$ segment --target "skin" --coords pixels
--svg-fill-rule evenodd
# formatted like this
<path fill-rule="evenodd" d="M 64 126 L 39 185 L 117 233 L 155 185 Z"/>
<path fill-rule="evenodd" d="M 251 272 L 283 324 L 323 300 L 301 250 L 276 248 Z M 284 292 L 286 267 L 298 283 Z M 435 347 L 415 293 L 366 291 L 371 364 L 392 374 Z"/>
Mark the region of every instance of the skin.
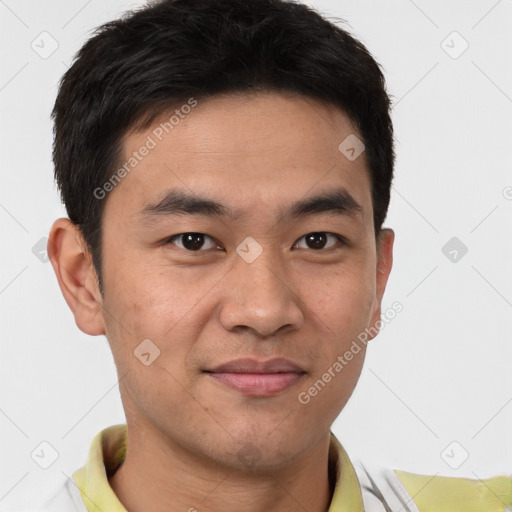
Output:
<path fill-rule="evenodd" d="M 109 481 L 114 491 L 129 512 L 143 512 L 149 502 L 153 512 L 188 510 L 271 512 L 305 509 L 312 512 L 328 510 L 332 492 L 328 477 L 329 429 L 355 388 L 364 361 L 365 347 L 305 406 L 298 401 L 299 392 L 306 391 L 343 355 L 360 333 L 380 319 L 381 302 L 392 264 L 393 231 L 385 228 L 376 242 L 373 221 L 370 179 L 364 154 L 350 162 L 337 148 L 348 135 L 358 133 L 346 115 L 338 109 L 301 96 L 267 93 L 221 96 L 200 102 L 108 195 L 102 220 L 104 297 L 99 292 L 91 258 L 77 228 L 67 219 L 57 219 L 50 232 L 50 257 L 62 291 L 80 329 L 89 335 L 107 335 L 120 379 L 120 390 L 127 420 L 129 441 L 126 461 Z M 219 382 L 202 370 L 242 357 L 266 361 L 278 356 L 293 361 L 305 371 L 295 384 L 271 396 L 250 396 Z M 218 201 L 237 213 L 234 217 L 190 214 L 161 215 L 144 220 L 140 213 L 146 205 L 157 202 L 170 188 Z M 350 215 L 330 211 L 289 219 L 282 213 L 296 201 L 343 187 L 363 209 Z M 146 367 L 133 353 L 143 339 L 150 339 L 160 350 L 160 356 Z M 192 232 L 205 233 L 205 250 L 190 251 L 170 236 Z M 235 250 L 248 235 L 258 242 L 263 251 L 253 263 L 247 263 Z M 140 148 L 160 120 L 146 131 L 124 136 L 125 157 Z M 326 249 L 313 249 L 303 237 L 312 232 L 334 233 L 345 238 L 344 244 L 329 234 Z"/>

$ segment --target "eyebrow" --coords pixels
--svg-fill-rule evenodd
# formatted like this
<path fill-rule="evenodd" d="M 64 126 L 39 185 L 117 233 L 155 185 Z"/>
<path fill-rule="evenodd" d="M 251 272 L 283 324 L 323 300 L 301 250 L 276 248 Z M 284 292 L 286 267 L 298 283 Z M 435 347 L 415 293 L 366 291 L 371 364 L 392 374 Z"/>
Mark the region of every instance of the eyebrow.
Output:
<path fill-rule="evenodd" d="M 240 209 L 234 210 L 214 200 L 174 189 L 167 192 L 160 201 L 146 205 L 139 215 L 143 222 L 155 220 L 156 218 L 180 214 L 238 218 L 244 216 Z M 290 206 L 281 210 L 281 220 L 287 220 L 319 214 L 332 214 L 354 216 L 359 213 L 363 213 L 363 208 L 346 189 L 341 188 L 297 201 Z"/>

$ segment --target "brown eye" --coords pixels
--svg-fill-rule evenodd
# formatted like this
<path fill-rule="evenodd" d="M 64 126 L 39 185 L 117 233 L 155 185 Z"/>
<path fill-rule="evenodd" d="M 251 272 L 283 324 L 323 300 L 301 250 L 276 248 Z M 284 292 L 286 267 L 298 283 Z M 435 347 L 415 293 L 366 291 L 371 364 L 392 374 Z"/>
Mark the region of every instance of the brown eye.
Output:
<path fill-rule="evenodd" d="M 309 249 L 318 250 L 334 247 L 337 243 L 341 243 L 340 237 L 331 233 L 323 232 L 312 232 L 304 236 L 295 244 L 297 248 L 305 248 Z"/>
<path fill-rule="evenodd" d="M 173 244 L 188 251 L 198 251 L 210 249 L 215 248 L 217 245 L 213 239 L 207 235 L 200 233 L 184 233 L 182 234 L 176 235 L 170 238 L 167 242 Z"/>

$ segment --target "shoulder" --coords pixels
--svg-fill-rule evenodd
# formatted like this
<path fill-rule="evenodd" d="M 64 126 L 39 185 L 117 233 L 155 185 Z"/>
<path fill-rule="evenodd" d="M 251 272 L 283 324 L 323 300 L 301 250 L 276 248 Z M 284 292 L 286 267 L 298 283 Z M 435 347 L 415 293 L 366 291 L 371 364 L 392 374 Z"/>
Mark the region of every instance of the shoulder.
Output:
<path fill-rule="evenodd" d="M 484 479 L 475 478 L 475 479 L 434 475 L 424 475 L 395 470 L 395 474 L 411 495 L 415 496 L 415 501 L 422 512 L 434 511 L 469 512 L 507 512 L 512 511 L 512 478 L 508 476 L 500 476 Z"/>
<path fill-rule="evenodd" d="M 512 512 L 512 478 L 508 476 L 501 476 L 485 479 L 475 479 L 418 474 L 381 467 L 369 467 L 358 460 L 354 465 L 360 484 L 366 511 L 405 512 Z M 379 509 L 373 502 L 381 504 Z"/>
<path fill-rule="evenodd" d="M 36 512 L 88 512 L 86 507 L 83 501 L 79 490 L 74 482 L 68 479 L 54 495 L 54 496 L 43 504 Z"/>

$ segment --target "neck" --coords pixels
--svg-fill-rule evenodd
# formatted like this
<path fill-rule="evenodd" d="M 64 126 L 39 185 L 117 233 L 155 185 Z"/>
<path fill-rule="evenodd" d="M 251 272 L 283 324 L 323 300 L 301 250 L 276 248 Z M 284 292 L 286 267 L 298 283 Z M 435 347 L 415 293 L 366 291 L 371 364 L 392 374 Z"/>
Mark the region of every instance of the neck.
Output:
<path fill-rule="evenodd" d="M 241 470 L 222 466 L 210 460 L 205 460 L 174 445 L 158 435 L 148 435 L 128 427 L 128 446 L 125 460 L 116 472 L 108 479 L 112 489 L 125 508 L 131 512 L 146 512 L 150 503 L 152 512 L 173 512 L 177 511 L 200 512 L 207 510 L 211 512 L 225 512 L 233 510 L 239 512 L 295 512 L 302 510 L 310 512 L 324 512 L 328 510 L 334 488 L 333 475 L 329 475 L 329 433 L 324 437 L 304 456 L 290 465 L 270 471 Z"/>

